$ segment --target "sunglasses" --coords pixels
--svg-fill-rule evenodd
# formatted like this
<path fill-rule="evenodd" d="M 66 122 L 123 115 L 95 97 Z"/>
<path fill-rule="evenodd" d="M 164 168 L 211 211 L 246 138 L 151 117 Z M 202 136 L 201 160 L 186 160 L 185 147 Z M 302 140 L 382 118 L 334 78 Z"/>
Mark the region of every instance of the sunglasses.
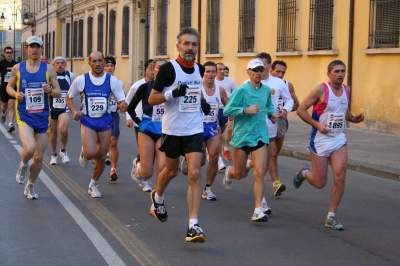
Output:
<path fill-rule="evenodd" d="M 264 72 L 264 68 L 254 68 L 256 69 L 251 69 L 252 72 L 258 73 L 262 72 L 260 73 Z"/>
<path fill-rule="evenodd" d="M 5 52 L 5 54 L 12 54 L 14 52 Z"/>

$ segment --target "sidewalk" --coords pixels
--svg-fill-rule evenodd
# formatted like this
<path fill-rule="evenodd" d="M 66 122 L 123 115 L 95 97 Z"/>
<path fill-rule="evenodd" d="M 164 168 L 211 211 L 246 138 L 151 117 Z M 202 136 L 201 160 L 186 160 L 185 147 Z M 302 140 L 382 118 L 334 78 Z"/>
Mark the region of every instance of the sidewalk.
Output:
<path fill-rule="evenodd" d="M 348 150 L 348 169 L 372 175 L 396 180 L 400 180 L 400 136 L 366 131 L 355 129 L 346 129 L 346 133 Z M 283 155 L 290 156 L 307 160 L 310 160 L 310 155 L 307 148 L 311 129 L 311 126 L 299 120 L 289 120 L 289 129 L 287 133 L 281 153 Z"/>

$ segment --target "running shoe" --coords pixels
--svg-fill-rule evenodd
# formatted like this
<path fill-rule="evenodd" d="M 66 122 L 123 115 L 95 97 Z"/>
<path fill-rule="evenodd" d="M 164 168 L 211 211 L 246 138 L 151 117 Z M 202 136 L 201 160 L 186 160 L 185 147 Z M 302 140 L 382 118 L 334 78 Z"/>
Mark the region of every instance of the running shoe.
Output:
<path fill-rule="evenodd" d="M 11 122 L 8 127 L 8 128 L 7 132 L 11 133 L 11 132 L 15 131 L 15 128 L 13 124 Z"/>
<path fill-rule="evenodd" d="M 20 166 L 17 172 L 16 176 L 16 180 L 19 184 L 23 184 L 27 178 L 28 177 L 28 173 L 29 165 L 25 166 L 20 165 Z"/>
<path fill-rule="evenodd" d="M 152 201 L 152 206 L 150 210 L 150 214 L 152 215 L 160 221 L 162 222 L 166 222 L 168 217 L 167 212 L 165 208 L 164 202 L 161 204 L 156 203 L 155 199 L 155 195 L 156 191 L 154 190 L 150 192 L 150 197 Z"/>
<path fill-rule="evenodd" d="M 185 239 L 186 242 L 200 243 L 204 243 L 206 239 L 204 234 L 203 231 L 198 224 L 195 224 L 195 225 L 187 230 L 187 235 Z"/>
<path fill-rule="evenodd" d="M 264 213 L 262 209 L 261 208 L 257 208 L 253 214 L 252 218 L 251 219 L 252 221 L 257 222 L 268 222 L 268 215 Z"/>
<path fill-rule="evenodd" d="M 202 194 L 202 198 L 212 201 L 216 201 L 217 199 L 217 198 L 213 193 L 211 190 L 211 187 L 207 187 L 203 190 Z"/>
<path fill-rule="evenodd" d="M 137 162 L 137 158 L 136 157 L 133 161 L 133 165 L 131 173 L 131 178 L 136 182 L 137 182 L 140 187 L 141 187 L 143 180 L 138 174 L 138 170 L 141 166 L 141 163 L 135 163 Z"/>
<path fill-rule="evenodd" d="M 222 151 L 226 159 L 226 160 L 231 161 L 232 159 L 231 151 L 227 148 L 225 146 Z"/>
<path fill-rule="evenodd" d="M 328 217 L 325 222 L 325 226 L 329 228 L 331 228 L 335 230 L 342 230 L 344 229 L 342 224 L 341 223 L 337 221 L 335 217 Z"/>
<path fill-rule="evenodd" d="M 229 171 L 232 167 L 233 166 L 228 166 L 225 171 L 225 174 L 223 180 L 223 185 L 226 190 L 231 190 L 232 188 L 232 180 L 228 177 L 228 173 Z"/>
<path fill-rule="evenodd" d="M 6 118 L 5 115 L 6 114 L 2 114 L 0 121 L 1 123 L 5 123 Z"/>
<path fill-rule="evenodd" d="M 218 170 L 221 171 L 225 170 L 226 169 L 226 165 L 222 162 L 218 162 Z"/>
<path fill-rule="evenodd" d="M 25 186 L 24 190 L 24 194 L 27 198 L 28 199 L 38 199 L 38 195 L 36 194 L 34 190 L 34 185 L 32 184 L 28 184 L 30 185 Z"/>
<path fill-rule="evenodd" d="M 108 153 L 107 154 L 105 161 L 106 166 L 107 165 L 111 165 L 110 157 Z"/>
<path fill-rule="evenodd" d="M 187 162 L 185 156 L 182 161 L 180 166 L 181 170 L 184 175 L 188 175 L 188 167 Z"/>
<path fill-rule="evenodd" d="M 150 192 L 152 191 L 151 182 L 146 180 L 143 180 L 141 184 L 139 185 L 142 189 L 142 191 L 146 192 Z"/>
<path fill-rule="evenodd" d="M 302 183 L 305 179 L 305 178 L 302 173 L 305 170 L 309 170 L 309 168 L 308 164 L 303 163 L 300 168 L 299 170 L 293 178 L 293 184 L 296 189 L 298 189 L 302 184 Z"/>
<path fill-rule="evenodd" d="M 51 155 L 50 165 L 57 165 L 57 156 Z"/>
<path fill-rule="evenodd" d="M 95 164 L 95 162 L 96 162 L 94 158 L 89 161 L 93 164 Z"/>
<path fill-rule="evenodd" d="M 101 198 L 101 194 L 98 189 L 98 185 L 96 184 L 91 184 L 93 185 L 89 185 L 88 193 L 89 193 L 92 198 Z"/>
<path fill-rule="evenodd" d="M 82 151 L 79 157 L 79 164 L 82 166 L 80 167 L 87 168 L 89 161 L 84 157 Z"/>
<path fill-rule="evenodd" d="M 261 208 L 264 214 L 271 215 L 272 213 L 271 207 L 270 209 L 266 202 L 263 202 L 261 206 Z"/>
<path fill-rule="evenodd" d="M 282 192 L 286 190 L 286 186 L 283 184 L 278 180 L 274 181 L 273 184 L 274 196 L 279 196 L 283 193 Z"/>
<path fill-rule="evenodd" d="M 70 161 L 69 157 L 68 156 L 66 151 L 64 152 L 63 152 L 60 150 L 59 154 L 62 159 L 62 162 L 65 163 L 69 163 Z"/>
<path fill-rule="evenodd" d="M 118 178 L 118 174 L 117 176 L 116 169 L 114 168 L 112 168 L 110 172 L 110 181 L 116 181 Z"/>

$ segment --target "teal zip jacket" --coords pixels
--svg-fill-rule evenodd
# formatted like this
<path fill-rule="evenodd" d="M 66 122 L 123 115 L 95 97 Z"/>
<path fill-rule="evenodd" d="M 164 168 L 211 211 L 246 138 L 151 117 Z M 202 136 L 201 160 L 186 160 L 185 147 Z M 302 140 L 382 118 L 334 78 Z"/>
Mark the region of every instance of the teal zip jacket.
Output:
<path fill-rule="evenodd" d="M 269 144 L 269 134 L 266 122 L 267 117 L 274 113 L 274 106 L 271 100 L 271 96 L 270 87 L 261 83 L 261 88 L 256 88 L 247 82 L 234 90 L 223 112 L 224 116 L 234 117 L 232 139 L 229 144 L 235 148 L 240 148 L 245 146 L 256 147 L 259 141 Z M 256 103 L 257 103 L 260 108 L 258 114 L 244 114 L 242 110 Z"/>

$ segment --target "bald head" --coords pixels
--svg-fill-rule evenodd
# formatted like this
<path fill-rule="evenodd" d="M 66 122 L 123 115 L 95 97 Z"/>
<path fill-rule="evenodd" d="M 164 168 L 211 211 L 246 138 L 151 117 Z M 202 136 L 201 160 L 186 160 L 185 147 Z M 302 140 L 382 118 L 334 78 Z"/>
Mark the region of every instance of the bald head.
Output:
<path fill-rule="evenodd" d="M 88 65 L 91 67 L 91 72 L 93 76 L 97 76 L 98 77 L 103 76 L 104 72 L 104 67 L 105 63 L 104 56 L 101 52 L 97 51 L 90 53 Z"/>

